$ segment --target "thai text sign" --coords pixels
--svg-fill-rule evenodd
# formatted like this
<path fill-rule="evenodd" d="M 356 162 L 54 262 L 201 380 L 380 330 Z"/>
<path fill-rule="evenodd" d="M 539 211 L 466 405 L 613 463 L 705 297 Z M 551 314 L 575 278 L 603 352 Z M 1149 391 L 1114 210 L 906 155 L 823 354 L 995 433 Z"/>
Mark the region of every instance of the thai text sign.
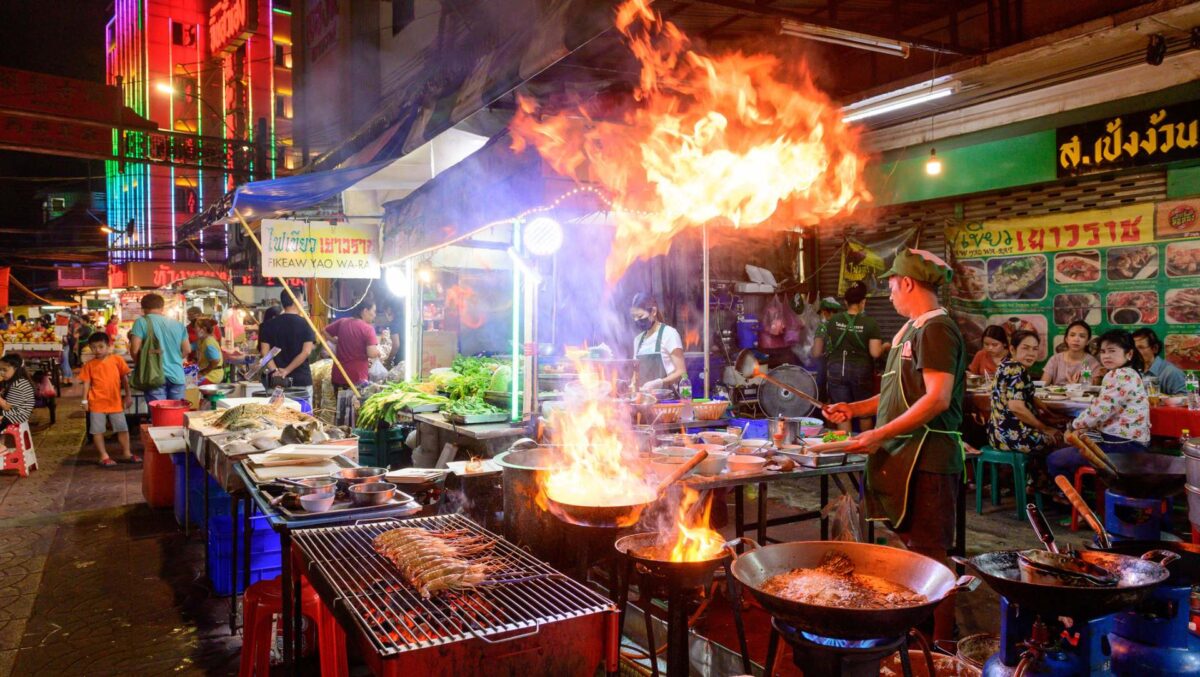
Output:
<path fill-rule="evenodd" d="M 1019 219 L 968 223 L 948 228 L 947 233 L 949 247 L 955 257 L 997 256 L 1146 243 L 1155 241 L 1154 222 L 1155 209 L 1153 204 L 1140 204 L 1119 208 Z"/>
<path fill-rule="evenodd" d="M 330 224 L 326 222 L 305 222 L 290 220 L 263 220 L 261 227 L 261 241 L 263 250 L 262 271 L 264 276 L 374 279 L 380 277 L 379 230 L 378 224 Z"/>
<path fill-rule="evenodd" d="M 1058 149 L 1057 174 L 1061 176 L 1122 167 L 1152 165 L 1188 159 L 1200 158 L 1200 102 L 1189 102 L 1058 129 L 1056 133 L 1056 144 Z"/>
<path fill-rule="evenodd" d="M 199 277 L 208 277 L 225 281 L 230 279 L 229 273 L 223 266 L 203 263 L 139 261 L 120 264 L 110 264 L 108 270 L 108 283 L 111 288 L 139 287 L 144 288 L 163 288 L 182 281 Z"/>
<path fill-rule="evenodd" d="M 210 53 L 215 56 L 227 51 L 231 51 L 245 42 L 257 29 L 257 0 L 221 0 L 209 11 L 209 41 Z"/>

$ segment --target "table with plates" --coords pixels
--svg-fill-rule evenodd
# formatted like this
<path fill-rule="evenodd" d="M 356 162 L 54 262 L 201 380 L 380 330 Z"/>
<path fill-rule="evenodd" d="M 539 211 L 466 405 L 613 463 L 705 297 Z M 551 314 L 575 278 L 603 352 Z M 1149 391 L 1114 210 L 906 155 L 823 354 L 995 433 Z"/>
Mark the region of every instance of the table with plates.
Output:
<path fill-rule="evenodd" d="M 1194 437 L 1200 435 L 1200 411 L 1195 411 L 1179 406 L 1150 406 L 1151 434 L 1156 437 L 1178 438 L 1186 428 Z M 1038 390 L 1037 401 L 1042 408 L 1054 414 L 1070 419 L 1074 418 L 1088 407 L 1094 398 L 1086 397 L 1069 397 L 1051 394 Z M 987 415 L 991 410 L 990 390 L 968 389 L 966 395 L 966 408 Z"/>

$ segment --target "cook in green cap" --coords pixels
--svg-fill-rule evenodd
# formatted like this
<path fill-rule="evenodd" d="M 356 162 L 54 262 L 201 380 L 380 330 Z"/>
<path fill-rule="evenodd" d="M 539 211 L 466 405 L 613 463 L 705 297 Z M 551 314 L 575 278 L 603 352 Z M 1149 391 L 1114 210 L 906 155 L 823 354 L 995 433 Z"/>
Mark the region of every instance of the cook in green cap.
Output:
<path fill-rule="evenodd" d="M 879 395 L 866 400 L 828 405 L 823 414 L 835 424 L 859 417 L 877 415 L 877 428 L 857 434 L 847 452 L 870 453 L 867 464 L 866 512 L 869 519 L 886 520 L 909 549 L 947 564 L 955 533 L 957 495 L 961 488 L 964 465 L 959 429 L 962 422 L 966 346 L 958 328 L 938 302 L 937 288 L 952 278 L 952 270 L 942 259 L 927 251 L 906 248 L 899 251 L 886 275 L 895 310 L 908 319 L 891 342 Z M 954 628 L 954 603 L 951 595 L 935 610 L 934 639 L 950 639 Z"/>
<path fill-rule="evenodd" d="M 817 309 L 823 322 L 827 322 L 832 316 L 844 310 L 843 306 L 840 303 L 834 296 L 822 298 Z"/>

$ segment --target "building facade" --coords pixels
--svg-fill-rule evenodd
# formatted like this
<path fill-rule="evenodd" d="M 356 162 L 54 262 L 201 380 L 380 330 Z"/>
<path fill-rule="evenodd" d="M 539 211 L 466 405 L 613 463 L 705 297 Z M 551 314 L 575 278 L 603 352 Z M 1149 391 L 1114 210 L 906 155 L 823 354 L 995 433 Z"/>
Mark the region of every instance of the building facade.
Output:
<path fill-rule="evenodd" d="M 113 232 L 108 236 L 112 261 L 147 259 L 224 261 L 227 250 L 227 229 L 207 229 L 195 243 L 177 241 L 177 228 L 207 205 L 242 182 L 275 177 L 299 165 L 292 151 L 292 17 L 290 0 L 114 0 L 112 16 L 106 27 L 106 82 L 121 89 L 126 105 L 159 125 L 159 134 L 122 130 L 114 132 L 114 152 L 120 159 L 106 164 L 109 219 Z"/>

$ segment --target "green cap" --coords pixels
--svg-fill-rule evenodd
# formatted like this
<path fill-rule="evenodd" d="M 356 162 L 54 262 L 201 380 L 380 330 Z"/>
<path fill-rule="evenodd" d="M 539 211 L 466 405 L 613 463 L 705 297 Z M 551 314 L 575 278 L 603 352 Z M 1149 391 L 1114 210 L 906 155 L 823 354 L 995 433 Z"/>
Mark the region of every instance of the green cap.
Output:
<path fill-rule="evenodd" d="M 952 279 L 953 271 L 944 260 L 928 251 L 910 248 L 899 249 L 890 269 L 880 277 L 884 278 L 895 275 L 907 277 L 935 285 L 939 285 Z"/>
<path fill-rule="evenodd" d="M 824 297 L 819 304 L 819 310 L 839 311 L 843 310 L 842 305 L 833 297 Z"/>

